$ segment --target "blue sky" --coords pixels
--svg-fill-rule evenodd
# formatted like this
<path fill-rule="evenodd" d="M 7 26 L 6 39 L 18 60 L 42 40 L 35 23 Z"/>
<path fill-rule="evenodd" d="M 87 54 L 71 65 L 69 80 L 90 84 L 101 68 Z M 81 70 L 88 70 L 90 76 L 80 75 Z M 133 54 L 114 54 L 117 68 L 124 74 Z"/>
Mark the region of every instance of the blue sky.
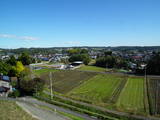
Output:
<path fill-rule="evenodd" d="M 31 47 L 47 47 L 70 46 L 154 46 L 160 45 L 160 0 L 0 0 L 0 48 L 8 48 Z"/>

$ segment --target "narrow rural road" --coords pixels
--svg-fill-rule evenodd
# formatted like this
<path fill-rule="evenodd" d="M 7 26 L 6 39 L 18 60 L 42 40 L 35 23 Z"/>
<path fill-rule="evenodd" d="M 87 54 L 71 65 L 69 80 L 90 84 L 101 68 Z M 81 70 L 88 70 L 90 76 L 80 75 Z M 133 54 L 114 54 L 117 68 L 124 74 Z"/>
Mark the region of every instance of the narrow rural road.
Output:
<path fill-rule="evenodd" d="M 49 108 L 54 110 L 55 109 L 58 111 L 65 112 L 63 113 L 68 113 L 78 117 L 80 117 L 86 120 L 98 120 L 96 118 L 92 118 L 91 116 L 81 113 L 69 110 L 70 109 L 66 109 L 55 105 L 40 101 L 31 97 L 26 97 L 18 99 L 18 101 L 22 101 L 26 103 L 30 103 L 39 105 L 48 107 Z"/>
<path fill-rule="evenodd" d="M 22 102 L 16 102 L 19 106 L 34 117 L 40 120 L 70 120 L 70 119 L 62 117 L 61 115 L 53 111 L 45 109 L 40 108 L 40 107 L 35 104 L 33 104 Z"/>

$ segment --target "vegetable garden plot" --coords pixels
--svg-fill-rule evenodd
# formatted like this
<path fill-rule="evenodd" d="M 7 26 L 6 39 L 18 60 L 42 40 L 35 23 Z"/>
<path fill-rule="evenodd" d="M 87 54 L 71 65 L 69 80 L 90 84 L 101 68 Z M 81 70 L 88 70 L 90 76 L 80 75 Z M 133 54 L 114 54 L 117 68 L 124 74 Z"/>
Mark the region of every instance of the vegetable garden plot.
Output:
<path fill-rule="evenodd" d="M 149 83 L 147 83 L 148 87 L 148 91 L 149 99 L 150 111 L 152 115 L 160 114 L 160 78 L 149 78 L 147 82 Z"/>

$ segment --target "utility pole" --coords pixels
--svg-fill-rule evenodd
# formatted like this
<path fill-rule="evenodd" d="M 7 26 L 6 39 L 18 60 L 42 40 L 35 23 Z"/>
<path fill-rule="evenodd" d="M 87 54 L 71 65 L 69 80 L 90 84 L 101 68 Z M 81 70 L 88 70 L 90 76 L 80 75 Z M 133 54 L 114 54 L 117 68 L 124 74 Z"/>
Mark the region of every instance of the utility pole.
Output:
<path fill-rule="evenodd" d="M 158 112 L 158 97 L 159 91 L 158 90 L 160 86 L 159 82 L 158 81 L 157 79 L 156 82 L 156 93 L 155 97 L 156 95 L 155 100 L 155 113 L 157 116 Z"/>
<path fill-rule="evenodd" d="M 145 65 L 145 81 L 147 81 L 147 74 L 146 69 L 147 71 L 147 65 Z"/>
<path fill-rule="evenodd" d="M 33 66 L 31 65 L 29 65 L 31 73 L 30 76 L 33 81 L 35 77 L 35 74 L 33 72 Z M 36 91 L 36 96 L 38 96 L 37 88 L 38 90 L 37 81 L 36 83 L 36 89 L 35 93 Z"/>
<path fill-rule="evenodd" d="M 107 71 L 108 68 L 107 67 L 107 62 L 106 65 L 106 73 Z"/>
<path fill-rule="evenodd" d="M 52 73 L 51 71 L 49 76 L 50 78 L 50 89 L 51 99 L 53 99 L 53 95 L 52 84 Z"/>

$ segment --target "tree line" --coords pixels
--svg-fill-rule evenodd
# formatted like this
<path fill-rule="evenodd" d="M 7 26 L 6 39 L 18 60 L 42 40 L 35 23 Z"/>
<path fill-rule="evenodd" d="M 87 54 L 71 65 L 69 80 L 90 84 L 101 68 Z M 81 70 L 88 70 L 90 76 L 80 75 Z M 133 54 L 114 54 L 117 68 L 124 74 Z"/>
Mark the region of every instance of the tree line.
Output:
<path fill-rule="evenodd" d="M 95 65 L 99 67 L 112 68 L 116 68 L 121 69 L 119 68 L 128 69 L 128 63 L 127 65 L 128 61 L 127 60 L 123 58 L 118 56 L 114 56 L 112 55 L 112 51 L 105 51 L 103 56 L 98 56 L 98 59 L 97 57 Z"/>
<path fill-rule="evenodd" d="M 33 75 L 32 70 L 31 72 L 28 66 L 28 65 L 35 62 L 35 60 L 26 53 L 22 53 L 17 60 L 14 56 L 10 56 L 10 58 L 9 59 L 4 61 L 0 60 L 0 73 L 4 75 L 8 75 L 10 77 L 17 77 L 17 81 L 11 81 L 12 87 L 16 89 L 12 93 L 8 95 L 10 96 L 14 96 L 15 97 L 25 95 L 32 95 L 43 90 L 44 84 L 44 80 L 41 79 L 37 77 L 32 77 Z"/>

